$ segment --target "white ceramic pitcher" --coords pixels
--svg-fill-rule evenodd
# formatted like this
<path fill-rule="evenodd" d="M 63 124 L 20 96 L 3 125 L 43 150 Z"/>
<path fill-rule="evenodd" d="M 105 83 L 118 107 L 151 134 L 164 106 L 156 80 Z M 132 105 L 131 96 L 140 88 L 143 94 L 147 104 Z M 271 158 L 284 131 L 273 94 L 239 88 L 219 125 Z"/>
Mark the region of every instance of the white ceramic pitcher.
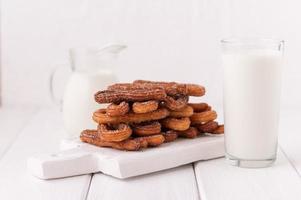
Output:
<path fill-rule="evenodd" d="M 94 101 L 94 95 L 97 91 L 105 89 L 109 85 L 117 81 L 117 78 L 113 71 L 114 65 L 116 65 L 115 61 L 119 52 L 127 47 L 123 45 L 111 45 L 100 49 L 98 48 L 78 48 L 70 49 L 70 60 L 72 73 L 66 85 L 63 97 L 60 101 L 62 104 L 64 126 L 68 137 L 78 137 L 81 131 L 85 129 L 95 129 L 97 125 L 92 119 L 92 115 L 94 111 L 100 108 L 100 105 Z M 53 85 L 54 75 L 58 70 L 56 68 L 51 75 L 50 80 L 50 90 L 53 100 L 57 102 L 58 100 L 54 98 Z"/>

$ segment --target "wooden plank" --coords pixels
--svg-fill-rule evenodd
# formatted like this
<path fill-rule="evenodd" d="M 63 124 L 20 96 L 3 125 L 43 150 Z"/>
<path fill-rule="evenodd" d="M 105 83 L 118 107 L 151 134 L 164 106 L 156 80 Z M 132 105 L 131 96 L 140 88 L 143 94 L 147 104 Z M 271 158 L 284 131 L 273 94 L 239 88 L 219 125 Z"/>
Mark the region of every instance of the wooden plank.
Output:
<path fill-rule="evenodd" d="M 0 112 L 0 160 L 5 153 L 17 137 L 20 132 L 20 131 L 30 119 L 34 116 L 34 113 L 38 110 L 34 108 L 18 107 L 1 107 Z"/>
<path fill-rule="evenodd" d="M 284 200 L 288 199 L 292 200 L 296 199 L 300 199 L 301 193 L 301 180 L 294 169 L 281 151 L 278 154 L 278 159 L 273 167 L 257 169 L 250 169 L 234 167 L 227 164 L 224 159 L 218 159 L 205 162 L 201 162 L 195 163 L 195 171 L 200 194 L 201 200 L 255 200 Z"/>
<path fill-rule="evenodd" d="M 298 109 L 290 109 L 285 110 L 281 113 L 280 124 L 280 129 L 279 142 L 284 153 L 288 159 L 297 171 L 300 177 L 301 177 L 301 137 L 300 130 L 298 130 L 298 125 L 300 124 L 301 120 L 301 116 L 300 114 L 301 110 L 300 108 Z"/>
<path fill-rule="evenodd" d="M 36 115 L 22 131 L 14 143 L 4 156 L 0 162 L 0 199 L 14 199 L 18 200 L 23 199 L 36 199 L 51 200 L 56 199 L 69 200 L 85 199 L 89 186 L 91 176 L 87 175 L 47 181 L 39 180 L 28 173 L 26 165 L 27 159 L 30 156 L 35 153 L 40 152 L 50 153 L 58 149 L 60 139 L 63 137 L 60 131 L 62 125 L 59 112 L 55 112 L 48 110 L 42 110 L 36 114 Z"/>
<path fill-rule="evenodd" d="M 164 200 L 168 199 L 177 200 L 192 200 L 199 199 L 194 173 L 192 165 L 185 165 L 185 166 L 141 176 L 130 178 L 123 180 L 118 179 L 108 176 L 101 174 L 95 174 L 92 180 L 90 190 L 88 196 L 88 200 L 96 200 L 100 199 L 105 200 L 133 199 L 154 200 Z"/>

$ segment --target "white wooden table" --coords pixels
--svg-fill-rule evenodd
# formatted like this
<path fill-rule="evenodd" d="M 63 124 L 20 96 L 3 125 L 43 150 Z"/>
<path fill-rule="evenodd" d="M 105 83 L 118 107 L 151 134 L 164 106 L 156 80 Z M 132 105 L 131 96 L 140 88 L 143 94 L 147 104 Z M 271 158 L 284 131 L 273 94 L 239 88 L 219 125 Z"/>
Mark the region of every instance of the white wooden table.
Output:
<path fill-rule="evenodd" d="M 177 199 L 182 200 L 191 199 L 214 200 L 244 200 L 253 199 L 260 200 L 301 199 L 301 133 L 298 128 L 301 121 L 298 111 L 288 111 L 282 112 L 279 141 L 280 145 L 277 161 L 273 167 L 261 169 L 243 169 L 227 165 L 223 158 L 200 162 L 143 176 L 123 180 L 119 180 L 100 173 L 46 181 L 40 180 L 31 176 L 27 171 L 26 166 L 27 157 L 38 152 L 48 153 L 58 150 L 60 141 L 63 137 L 58 130 L 62 129 L 62 122 L 59 111 L 51 109 L 5 107 L 0 109 L 0 199 L 7 200 L 13 199 L 64 200 L 77 200 L 81 199 L 96 200 L 145 199 L 156 200 Z"/>

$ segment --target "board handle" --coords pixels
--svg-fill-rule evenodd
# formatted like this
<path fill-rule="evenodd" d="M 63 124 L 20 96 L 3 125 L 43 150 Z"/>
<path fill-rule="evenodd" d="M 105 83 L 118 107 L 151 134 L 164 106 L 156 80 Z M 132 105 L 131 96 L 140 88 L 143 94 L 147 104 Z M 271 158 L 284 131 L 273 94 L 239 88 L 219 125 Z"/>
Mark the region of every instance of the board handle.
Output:
<path fill-rule="evenodd" d="M 27 164 L 28 170 L 35 176 L 41 179 L 50 179 L 66 177 L 92 173 L 97 171 L 97 160 L 95 156 L 90 152 L 86 152 L 80 147 L 72 149 L 53 154 L 42 154 L 33 156 L 28 159 Z"/>

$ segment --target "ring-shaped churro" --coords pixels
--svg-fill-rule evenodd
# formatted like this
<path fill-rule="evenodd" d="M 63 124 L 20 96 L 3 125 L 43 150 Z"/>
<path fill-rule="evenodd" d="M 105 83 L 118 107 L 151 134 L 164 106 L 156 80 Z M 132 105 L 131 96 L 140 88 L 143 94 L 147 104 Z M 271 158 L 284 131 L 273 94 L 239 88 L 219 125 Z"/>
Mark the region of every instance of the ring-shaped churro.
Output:
<path fill-rule="evenodd" d="M 214 134 L 223 134 L 224 132 L 224 125 L 220 125 L 216 128 L 218 129 L 216 129 L 211 133 Z"/>
<path fill-rule="evenodd" d="M 169 117 L 162 120 L 162 125 L 166 128 L 172 129 L 173 130 L 182 131 L 186 130 L 190 127 L 190 123 L 191 123 L 189 118 L 188 117 L 180 118 L 173 118 Z"/>
<path fill-rule="evenodd" d="M 171 130 L 169 131 L 168 131 L 164 133 L 163 134 L 163 135 L 165 139 L 164 143 L 165 142 L 166 143 L 171 142 L 177 139 L 178 137 L 178 133 L 177 135 L 176 131 Z"/>
<path fill-rule="evenodd" d="M 133 112 L 136 113 L 148 113 L 154 111 L 158 109 L 158 101 L 151 100 L 149 101 L 141 102 L 137 102 L 133 103 L 132 108 Z"/>
<path fill-rule="evenodd" d="M 175 97 L 167 96 L 164 100 L 164 105 L 171 110 L 176 111 L 178 111 L 182 109 L 186 106 L 189 99 L 189 97 L 187 96 L 179 96 Z"/>
<path fill-rule="evenodd" d="M 148 147 L 148 143 L 146 139 L 144 139 L 134 138 L 132 139 L 140 143 L 140 149 L 143 149 Z"/>
<path fill-rule="evenodd" d="M 178 131 L 177 133 L 179 137 L 189 138 L 193 138 L 197 137 L 197 136 L 199 133 L 197 129 L 198 128 L 193 127 L 190 127 L 190 128 L 184 131 Z"/>
<path fill-rule="evenodd" d="M 188 106 L 186 106 L 180 110 L 178 111 L 170 111 L 170 115 L 168 116 L 177 118 L 184 117 L 189 117 L 193 115 L 193 109 L 192 107 L 187 105 Z"/>
<path fill-rule="evenodd" d="M 94 112 L 92 117 L 94 121 L 100 124 L 109 124 L 128 123 L 138 123 L 148 121 L 152 121 L 162 119 L 168 116 L 169 115 L 169 111 L 165 108 L 161 108 L 149 113 L 143 113 L 139 114 L 135 113 L 128 113 L 124 115 L 120 116 L 112 117 L 107 115 L 105 109 L 100 109 L 95 112 Z"/>
<path fill-rule="evenodd" d="M 98 135 L 98 131 L 96 130 L 83 130 L 80 136 L 81 141 L 84 142 L 101 147 L 108 147 L 120 150 L 135 151 L 139 150 L 141 143 L 133 139 L 129 139 L 119 142 L 111 142 L 103 141 Z"/>
<path fill-rule="evenodd" d="M 132 132 L 132 130 L 129 126 L 129 125 L 122 123 L 115 126 L 110 126 L 106 124 L 99 124 L 98 128 L 98 132 L 100 139 L 104 140 L 102 141 L 113 142 L 119 142 L 127 139 L 131 136 Z"/>
<path fill-rule="evenodd" d="M 148 122 L 150 123 L 134 124 L 132 125 L 134 134 L 140 136 L 146 136 L 158 134 L 161 132 L 161 124 L 158 122 Z"/>
<path fill-rule="evenodd" d="M 218 128 L 218 123 L 214 121 L 210 121 L 204 124 L 202 124 L 196 125 L 196 126 L 200 132 L 205 133 L 211 133 Z"/>
<path fill-rule="evenodd" d="M 188 103 L 188 105 L 192 107 L 194 112 L 200 112 L 207 111 L 207 110 L 209 106 L 207 103 Z"/>
<path fill-rule="evenodd" d="M 115 116 L 120 116 L 125 114 L 129 112 L 130 108 L 129 109 L 129 104 L 126 102 L 124 101 L 119 104 L 112 103 L 108 106 L 106 111 L 107 115 L 114 117 Z"/>
<path fill-rule="evenodd" d="M 140 141 L 142 140 L 147 141 L 148 146 L 147 144 L 147 146 L 153 147 L 158 146 L 164 143 L 165 139 L 163 135 L 162 134 L 158 134 L 156 135 L 147 136 L 139 137 L 135 138 L 135 140 Z"/>
<path fill-rule="evenodd" d="M 217 113 L 213 110 L 209 111 L 207 111 L 196 113 L 193 114 L 190 118 L 192 124 L 201 124 L 211 121 L 215 120 L 217 117 Z"/>

